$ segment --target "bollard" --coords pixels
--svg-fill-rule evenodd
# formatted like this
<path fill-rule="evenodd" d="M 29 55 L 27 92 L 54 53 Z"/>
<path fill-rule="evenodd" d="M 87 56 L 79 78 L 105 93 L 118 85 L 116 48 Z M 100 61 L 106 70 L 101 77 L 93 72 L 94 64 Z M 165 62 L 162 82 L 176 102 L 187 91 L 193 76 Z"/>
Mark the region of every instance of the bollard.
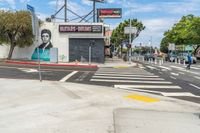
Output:
<path fill-rule="evenodd" d="M 162 60 L 159 60 L 159 65 L 162 65 Z"/>
<path fill-rule="evenodd" d="M 143 56 L 142 59 L 143 63 L 145 61 Z"/>
<path fill-rule="evenodd" d="M 150 63 L 151 63 L 149 58 L 148 61 Z"/>
<path fill-rule="evenodd" d="M 157 64 L 157 59 L 155 57 L 154 62 L 155 60 L 155 64 Z"/>
<path fill-rule="evenodd" d="M 177 64 L 177 59 L 175 57 L 174 62 L 175 60 L 175 64 Z"/>
<path fill-rule="evenodd" d="M 179 60 L 178 58 L 178 63 L 181 64 L 180 58 Z"/>
<path fill-rule="evenodd" d="M 185 60 L 183 60 L 183 64 L 185 67 Z"/>

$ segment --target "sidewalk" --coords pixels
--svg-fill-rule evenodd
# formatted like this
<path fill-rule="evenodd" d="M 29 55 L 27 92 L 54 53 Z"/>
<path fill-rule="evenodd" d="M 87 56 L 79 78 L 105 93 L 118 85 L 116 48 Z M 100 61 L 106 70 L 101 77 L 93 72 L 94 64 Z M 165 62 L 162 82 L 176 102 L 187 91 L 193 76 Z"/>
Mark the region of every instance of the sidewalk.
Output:
<path fill-rule="evenodd" d="M 200 129 L 199 112 L 200 114 L 200 105 L 185 101 L 154 95 L 131 91 L 126 91 L 114 88 L 90 85 L 77 84 L 71 83 L 66 83 L 47 81 L 40 82 L 35 80 L 0 79 L 0 104 L 1 102 L 0 111 L 0 132 L 3 133 L 142 133 L 146 132 L 151 133 L 199 133 Z"/>
<path fill-rule="evenodd" d="M 112 67 L 119 68 L 132 67 L 137 65 L 138 64 L 131 62 L 130 64 L 127 60 L 127 62 L 123 61 L 123 59 L 121 59 L 115 56 L 112 57 L 114 58 L 107 58 L 105 59 L 105 63 L 103 64 L 99 64 L 98 67 Z"/>

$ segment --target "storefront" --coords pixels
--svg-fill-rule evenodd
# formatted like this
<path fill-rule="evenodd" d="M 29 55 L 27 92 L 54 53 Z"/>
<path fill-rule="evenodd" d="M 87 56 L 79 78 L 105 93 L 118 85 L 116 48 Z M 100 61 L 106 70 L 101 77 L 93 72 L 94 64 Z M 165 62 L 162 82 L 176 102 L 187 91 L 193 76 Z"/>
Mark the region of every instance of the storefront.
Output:
<path fill-rule="evenodd" d="M 15 48 L 13 55 L 14 60 L 15 59 L 22 59 L 37 60 L 37 54 L 38 50 L 37 48 L 39 45 L 39 51 L 41 59 L 45 61 L 49 61 L 50 59 L 51 48 L 57 48 L 58 50 L 58 61 L 65 62 L 74 62 L 72 61 L 88 62 L 89 60 L 89 46 L 91 46 L 91 61 L 93 62 L 104 63 L 104 27 L 103 23 L 56 23 L 44 22 L 41 27 L 39 31 L 39 33 L 38 42 L 35 42 L 31 47 L 21 48 Z"/>

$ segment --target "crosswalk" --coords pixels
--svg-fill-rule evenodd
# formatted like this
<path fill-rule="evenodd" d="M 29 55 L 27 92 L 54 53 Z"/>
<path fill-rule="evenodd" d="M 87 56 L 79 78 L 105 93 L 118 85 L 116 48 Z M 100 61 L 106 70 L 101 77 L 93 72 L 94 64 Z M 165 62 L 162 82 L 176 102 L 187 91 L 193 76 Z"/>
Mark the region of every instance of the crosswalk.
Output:
<path fill-rule="evenodd" d="M 146 70 L 139 68 L 128 68 L 124 69 L 112 68 L 99 68 L 99 70 L 91 77 L 90 82 L 101 83 L 103 84 L 110 83 L 109 85 L 111 85 L 116 88 L 129 90 L 136 91 L 151 93 L 157 94 L 169 97 L 175 97 L 173 96 L 180 97 L 178 96 L 196 97 L 200 97 L 188 92 L 183 91 L 181 87 L 169 81 L 167 81 L 159 76 L 152 73 L 146 71 Z"/>
<path fill-rule="evenodd" d="M 186 69 L 186 66 L 170 65 L 162 66 L 158 65 L 146 64 L 144 68 L 143 65 L 142 66 L 141 63 L 139 68 L 145 69 L 146 68 L 151 70 L 155 70 L 165 72 L 174 72 L 170 74 L 174 75 L 172 74 L 175 73 L 176 75 L 177 76 L 181 74 L 182 75 L 184 75 L 188 73 L 193 75 L 192 77 L 195 79 L 200 79 L 200 69 L 199 65 L 191 66 L 191 69 L 189 70 Z M 175 77 L 174 79 L 176 79 Z"/>

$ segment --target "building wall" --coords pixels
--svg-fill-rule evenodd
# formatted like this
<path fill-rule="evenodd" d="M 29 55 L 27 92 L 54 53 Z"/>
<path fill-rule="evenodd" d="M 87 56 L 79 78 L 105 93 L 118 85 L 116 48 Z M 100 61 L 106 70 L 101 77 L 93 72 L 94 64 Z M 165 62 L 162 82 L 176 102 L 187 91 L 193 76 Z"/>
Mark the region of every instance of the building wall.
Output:
<path fill-rule="evenodd" d="M 51 38 L 51 42 L 53 46 L 53 47 L 58 48 L 58 54 L 59 52 L 58 59 L 58 60 L 63 62 L 67 62 L 71 61 L 69 58 L 69 38 L 99 38 L 103 39 L 103 32 L 101 33 L 60 33 L 59 30 L 59 25 L 89 25 L 93 23 L 56 23 L 44 22 L 40 28 L 39 31 L 38 42 L 34 42 L 34 44 L 29 47 L 19 48 L 20 47 L 15 47 L 13 54 L 12 59 L 26 59 L 31 60 L 32 55 L 36 47 L 42 44 L 41 36 L 40 34 L 42 29 L 48 29 L 50 30 L 52 35 Z M 1 46 L 0 47 L 0 58 L 4 58 L 7 57 L 9 49 L 9 47 L 5 45 Z M 97 60 L 101 60 L 102 62 L 102 58 Z M 101 40 L 102 44 L 105 44 L 102 42 Z M 99 25 L 98 23 L 97 25 Z M 101 25 L 103 25 L 102 23 Z"/>
<path fill-rule="evenodd" d="M 0 45 L 0 58 L 7 58 L 9 49 L 9 46 L 5 45 Z"/>

